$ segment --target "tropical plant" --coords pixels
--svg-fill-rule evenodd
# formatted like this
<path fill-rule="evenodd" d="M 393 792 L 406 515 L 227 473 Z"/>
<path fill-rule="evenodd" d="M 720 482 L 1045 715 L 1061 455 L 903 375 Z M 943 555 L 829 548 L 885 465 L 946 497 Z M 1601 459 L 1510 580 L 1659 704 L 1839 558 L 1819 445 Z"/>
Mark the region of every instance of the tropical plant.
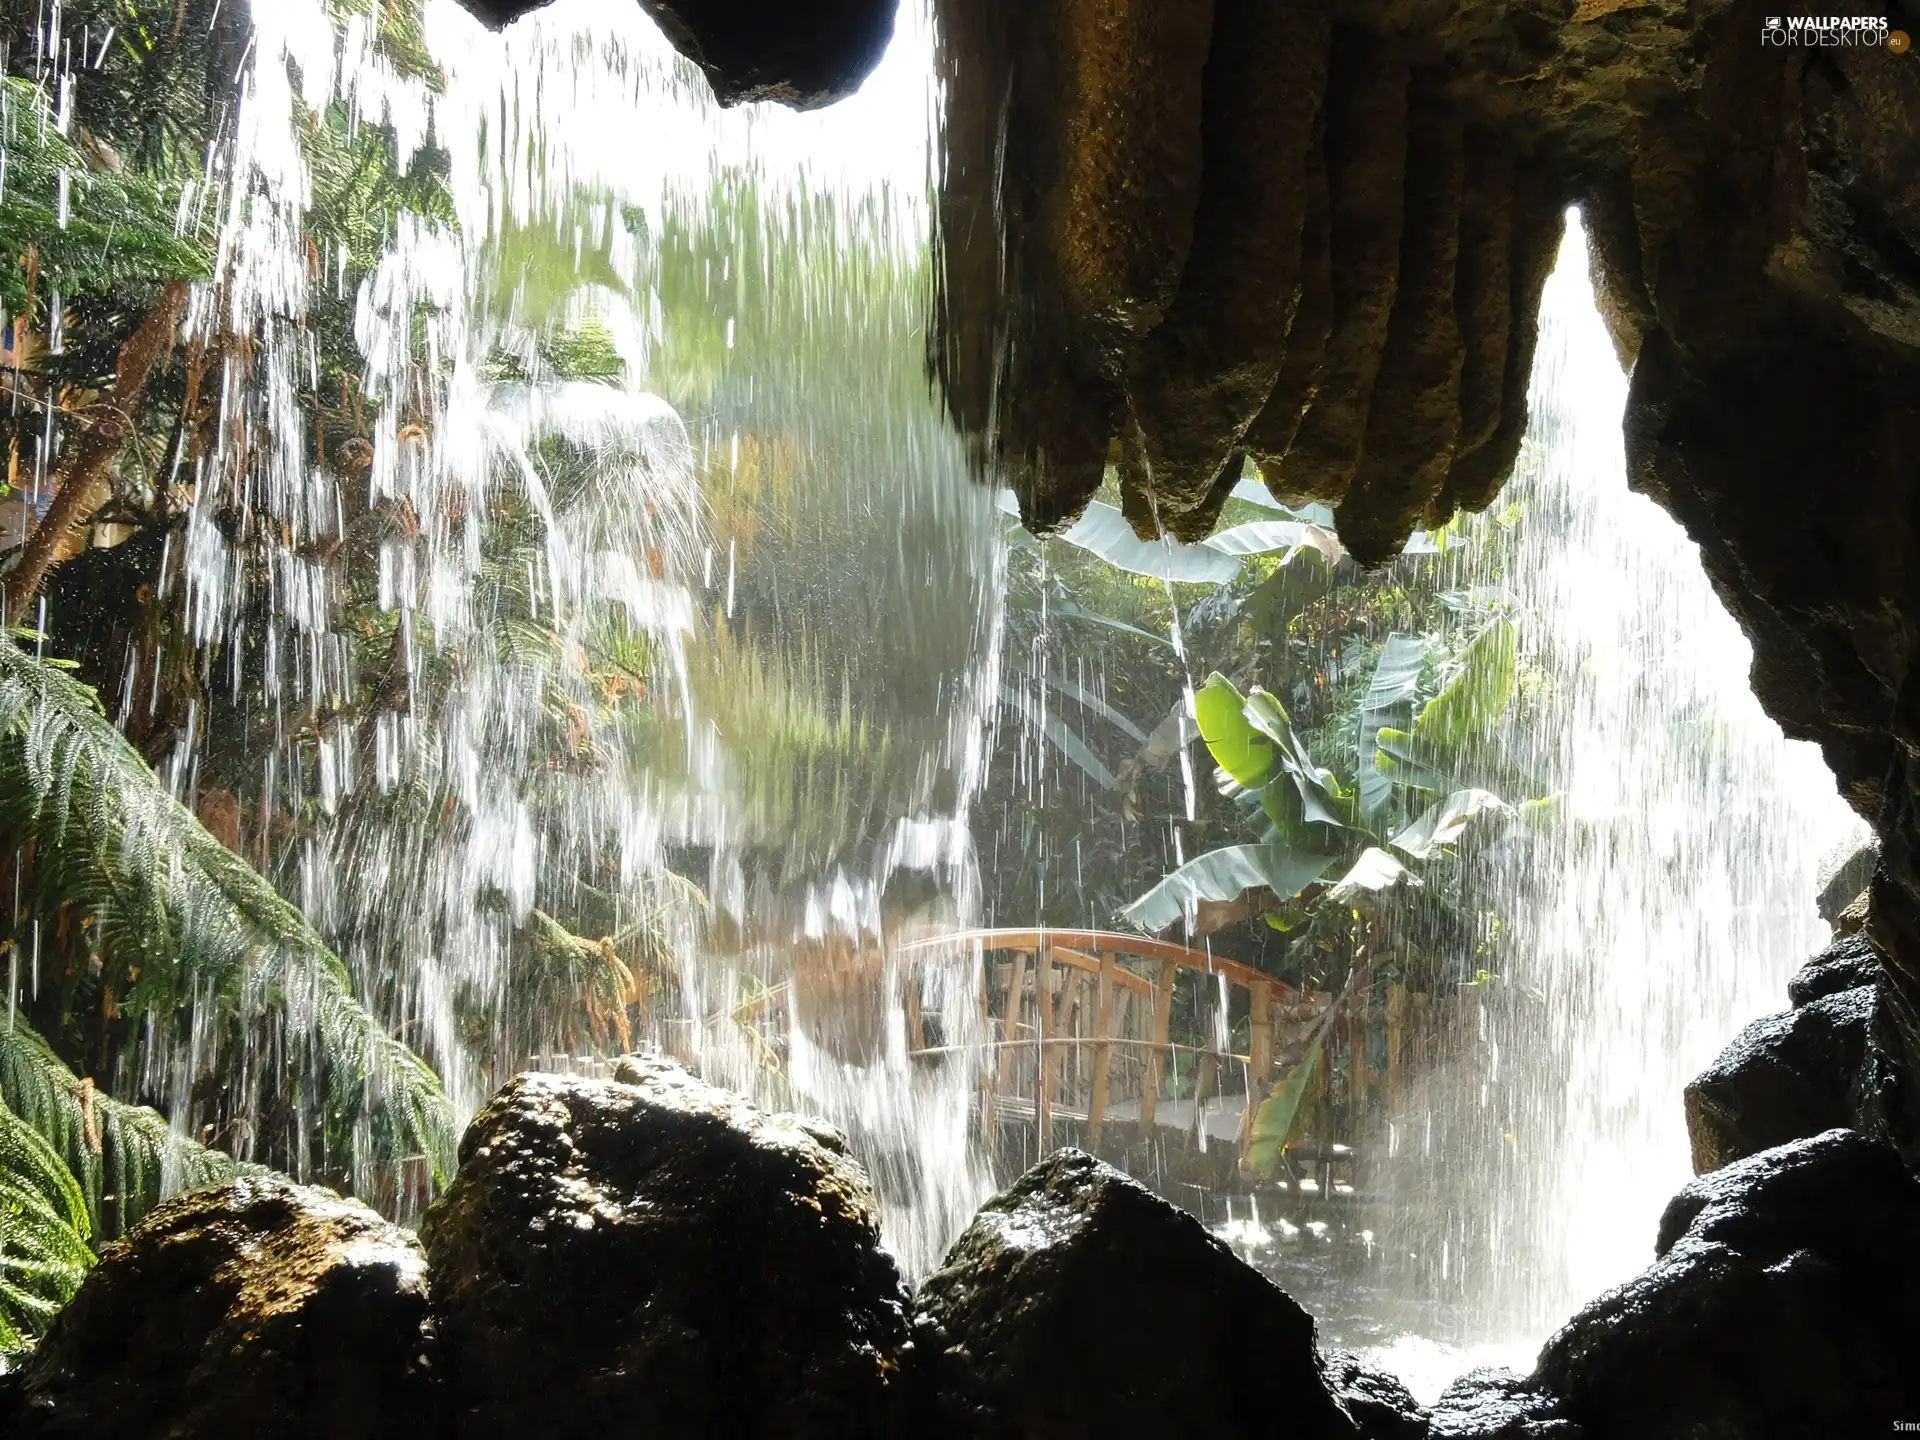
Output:
<path fill-rule="evenodd" d="M 0 151 L 7 155 L 6 183 L 0 190 L 0 256 L 0 302 L 9 321 L 45 326 L 46 319 L 83 297 L 100 297 L 206 275 L 210 261 L 206 247 L 186 223 L 195 217 L 182 207 L 180 187 L 163 185 L 86 150 L 64 132 L 44 86 L 20 78 L 0 76 Z"/>
<path fill-rule="evenodd" d="M 29 1124 L 0 1103 L 0 1353 L 18 1351 L 32 1341 L 78 1288 L 94 1258 L 88 1242 L 92 1229 L 79 1185 L 51 1145 Z"/>
<path fill-rule="evenodd" d="M 0 1102 L 50 1144 L 78 1186 L 91 1234 L 107 1241 L 125 1233 L 169 1194 L 245 1174 L 264 1173 L 264 1167 L 245 1163 L 176 1132 L 156 1110 L 119 1101 L 72 1072 L 21 1015 L 0 1023 Z"/>
<path fill-rule="evenodd" d="M 322 1089 L 326 1123 L 346 1127 L 366 1118 L 392 1155 L 425 1154 L 438 1175 L 451 1171 L 454 1117 L 436 1078 L 417 1056 L 386 1033 L 353 995 L 347 970 L 300 913 L 241 858 L 223 846 L 172 796 L 103 713 L 94 694 L 58 668 L 10 642 L 0 642 L 0 832 L 18 848 L 18 883 L 25 914 L 12 940 L 15 968 L 31 927 L 57 927 L 78 936 L 87 960 L 69 965 L 60 980 L 61 1011 L 70 1015 L 84 1007 L 132 1028 L 149 1019 L 163 1030 L 196 1011 L 203 1026 L 221 1015 L 229 1043 L 240 1043 L 257 1014 L 276 1013 L 289 1051 L 307 1054 Z"/>
<path fill-rule="evenodd" d="M 1190 697 L 1193 721 L 1216 765 L 1219 786 L 1258 832 L 1257 842 L 1210 850 L 1180 866 L 1127 908 L 1126 918 L 1150 932 L 1166 929 L 1207 903 L 1233 903 L 1249 890 L 1262 890 L 1274 914 L 1312 888 L 1315 903 L 1351 904 L 1361 896 L 1421 883 L 1418 869 L 1458 841 L 1476 817 L 1512 813 L 1498 794 L 1466 782 L 1472 747 L 1506 711 L 1515 677 L 1516 631 L 1511 619 L 1494 614 L 1466 645 L 1446 682 L 1413 714 L 1430 646 L 1419 637 L 1395 633 L 1383 644 L 1355 720 L 1354 765 L 1348 779 L 1315 761 L 1278 698 L 1258 686 L 1245 696 L 1217 671 Z"/>

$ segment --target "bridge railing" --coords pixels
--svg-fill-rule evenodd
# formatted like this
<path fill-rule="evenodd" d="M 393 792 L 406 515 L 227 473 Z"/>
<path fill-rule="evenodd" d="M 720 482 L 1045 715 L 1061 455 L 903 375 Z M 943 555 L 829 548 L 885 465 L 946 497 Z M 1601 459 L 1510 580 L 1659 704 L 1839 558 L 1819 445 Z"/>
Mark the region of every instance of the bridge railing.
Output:
<path fill-rule="evenodd" d="M 981 1015 L 987 1042 L 982 1077 L 982 1124 L 991 1133 L 1004 1116 L 1033 1120 L 1041 1154 L 1052 1148 L 1058 1122 L 1077 1123 L 1089 1148 L 1096 1148 L 1109 1122 L 1136 1121 L 1143 1136 L 1153 1133 L 1163 1102 L 1191 1106 L 1184 1123 L 1203 1123 L 1202 1108 L 1241 1086 L 1222 1085 L 1234 1068 L 1245 1074 L 1237 1136 L 1244 1151 L 1256 1110 L 1317 1029 L 1326 1034 L 1317 1058 L 1325 1082 L 1337 1061 L 1348 1086 L 1340 1134 L 1319 1133 L 1321 1141 L 1359 1142 L 1373 1100 L 1390 1110 L 1435 1056 L 1452 1001 L 1387 986 L 1384 1005 L 1369 1005 L 1362 986 L 1328 1025 L 1326 1012 L 1338 1002 L 1330 991 L 1309 991 L 1208 951 L 1124 932 L 1040 928 L 972 930 L 922 939 L 897 948 L 903 961 L 955 946 L 975 947 L 981 962 Z M 1226 1032 L 1226 1017 L 1245 1016 L 1245 1054 L 1215 1040 L 1183 1045 L 1170 1037 L 1174 997 L 1183 975 L 1215 985 L 1216 1020 L 1203 1028 L 1216 1037 Z M 1187 1100 L 1174 1102 L 1168 1071 L 1182 1059 L 1189 1060 Z M 909 1048 L 931 1055 L 920 1043 L 909 984 Z"/>

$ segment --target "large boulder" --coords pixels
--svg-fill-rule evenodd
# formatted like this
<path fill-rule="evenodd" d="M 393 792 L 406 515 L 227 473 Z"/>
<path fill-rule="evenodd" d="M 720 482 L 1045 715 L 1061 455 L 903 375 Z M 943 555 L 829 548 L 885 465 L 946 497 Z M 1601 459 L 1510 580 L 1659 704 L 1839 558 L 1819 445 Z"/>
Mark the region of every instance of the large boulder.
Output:
<path fill-rule="evenodd" d="M 1430 1418 L 1430 1440 L 1582 1440 L 1583 1430 L 1563 1414 L 1562 1402 L 1531 1379 L 1504 1368 L 1486 1367 L 1471 1370 L 1451 1383 L 1435 1403 Z"/>
<path fill-rule="evenodd" d="M 1653 1267 L 1584 1308 L 1545 1345 L 1533 1383 L 1559 1397 L 1590 1440 L 1686 1440 L 1707 1435 L 1757 1440 L 1811 1440 L 1891 1434 L 1895 1421 L 1920 1419 L 1920 1187 L 1890 1148 L 1838 1129 L 1750 1157 L 1692 1181 L 1671 1201 L 1661 1221 Z"/>
<path fill-rule="evenodd" d="M 437 1432 L 437 1343 L 429 1314 L 425 1261 L 413 1239 L 358 1204 L 279 1179 L 249 1178 L 172 1199 L 108 1250 L 18 1376 L 12 1434 L 25 1437 L 200 1437 L 204 1436 L 357 1437 L 426 1440 Z"/>
<path fill-rule="evenodd" d="M 1333 1394 L 1316 1345 L 1314 1322 L 1291 1298 L 1234 1256 L 1193 1218 L 1084 1152 L 1062 1149 L 985 1205 L 916 1297 L 916 1319 L 937 1380 L 943 1434 L 977 1440 L 1073 1440 L 1088 1436 L 1147 1436 L 1214 1440 L 1285 1435 L 1291 1440 L 1352 1439 L 1360 1432 Z"/>
<path fill-rule="evenodd" d="M 1863 937 L 1844 937 L 1808 962 L 1788 985 L 1794 1010 L 1753 1021 L 1683 1093 L 1695 1173 L 1704 1173 L 1772 1147 L 1840 1126 L 1898 1144 L 1906 1132 L 1900 1076 L 1892 1057 L 1898 1046 L 1884 1012 L 1879 959 Z"/>
<path fill-rule="evenodd" d="M 690 1440 L 700 1437 L 867 1440 L 901 1434 L 908 1421 L 909 1301 L 895 1264 L 879 1244 L 876 1206 L 867 1180 L 838 1133 L 820 1123 L 765 1112 L 666 1063 L 626 1060 L 612 1082 L 527 1074 L 510 1083 L 475 1118 L 462 1141 L 458 1175 L 423 1227 L 463 1440 L 500 1436 L 601 1437 L 611 1429 Z"/>
<path fill-rule="evenodd" d="M 1864 986 L 1823 997 L 1784 1014 L 1762 1017 L 1744 1028 L 1713 1063 L 1684 1089 L 1684 1104 L 1695 1172 L 1704 1173 L 1767 1149 L 1837 1127 L 1878 1130 L 1893 1078 L 1870 1039 L 1879 1002 L 1876 987 Z"/>

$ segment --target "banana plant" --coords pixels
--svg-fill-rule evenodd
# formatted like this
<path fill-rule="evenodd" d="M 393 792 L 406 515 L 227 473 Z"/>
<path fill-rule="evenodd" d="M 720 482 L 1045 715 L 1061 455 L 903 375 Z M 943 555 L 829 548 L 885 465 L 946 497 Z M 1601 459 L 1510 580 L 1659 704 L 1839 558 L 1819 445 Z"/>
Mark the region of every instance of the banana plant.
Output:
<path fill-rule="evenodd" d="M 1443 684 L 1422 703 L 1418 700 L 1432 657 L 1428 640 L 1396 632 L 1383 644 L 1355 721 L 1354 773 L 1349 780 L 1314 761 L 1280 699 L 1257 686 L 1245 695 L 1217 671 L 1191 695 L 1192 719 L 1214 762 L 1221 791 L 1232 797 L 1258 839 L 1203 853 L 1174 870 L 1122 912 L 1126 921 L 1153 934 L 1196 919 L 1200 904 L 1236 902 L 1251 889 L 1271 892 L 1270 912 L 1312 891 L 1305 908 L 1324 903 L 1352 906 L 1363 897 L 1422 884 L 1421 868 L 1453 848 L 1477 819 L 1513 815 L 1513 807 L 1490 790 L 1471 784 L 1472 748 L 1505 714 L 1514 691 L 1518 635 L 1511 620 L 1496 614 L 1464 648 Z"/>

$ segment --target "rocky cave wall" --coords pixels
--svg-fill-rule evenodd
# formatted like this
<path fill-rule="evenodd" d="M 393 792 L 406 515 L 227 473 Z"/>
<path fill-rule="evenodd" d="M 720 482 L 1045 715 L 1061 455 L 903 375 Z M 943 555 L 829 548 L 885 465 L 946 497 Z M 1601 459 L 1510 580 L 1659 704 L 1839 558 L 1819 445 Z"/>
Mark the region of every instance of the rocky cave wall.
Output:
<path fill-rule="evenodd" d="M 1347 548 L 1367 564 L 1391 559 L 1411 530 L 1490 502 L 1511 469 L 1524 430 L 1537 307 L 1568 203 L 1584 207 L 1602 307 L 1632 380 L 1626 427 L 1631 478 L 1686 525 L 1723 597 L 1755 642 L 1755 690 L 1791 735 L 1819 741 L 1851 801 L 1882 833 L 1874 936 L 1889 957 L 1890 1003 L 1910 1058 L 1920 1059 L 1920 557 L 1920 53 L 1881 46 L 1767 44 L 1768 4 L 1678 0 L 935 0 L 946 131 L 938 226 L 942 281 L 928 361 L 984 469 L 1017 491 L 1027 524 L 1043 531 L 1071 522 L 1115 464 L 1134 527 L 1195 540 L 1210 530 L 1245 454 L 1283 499 L 1331 503 Z M 767 96 L 820 104 L 856 85 L 892 32 L 886 0 L 642 0 L 730 100 Z M 1920 9 L 1904 0 L 1892 11 L 1856 10 L 1920 36 Z M 517 0 L 466 0 L 495 21 L 534 7 Z"/>

